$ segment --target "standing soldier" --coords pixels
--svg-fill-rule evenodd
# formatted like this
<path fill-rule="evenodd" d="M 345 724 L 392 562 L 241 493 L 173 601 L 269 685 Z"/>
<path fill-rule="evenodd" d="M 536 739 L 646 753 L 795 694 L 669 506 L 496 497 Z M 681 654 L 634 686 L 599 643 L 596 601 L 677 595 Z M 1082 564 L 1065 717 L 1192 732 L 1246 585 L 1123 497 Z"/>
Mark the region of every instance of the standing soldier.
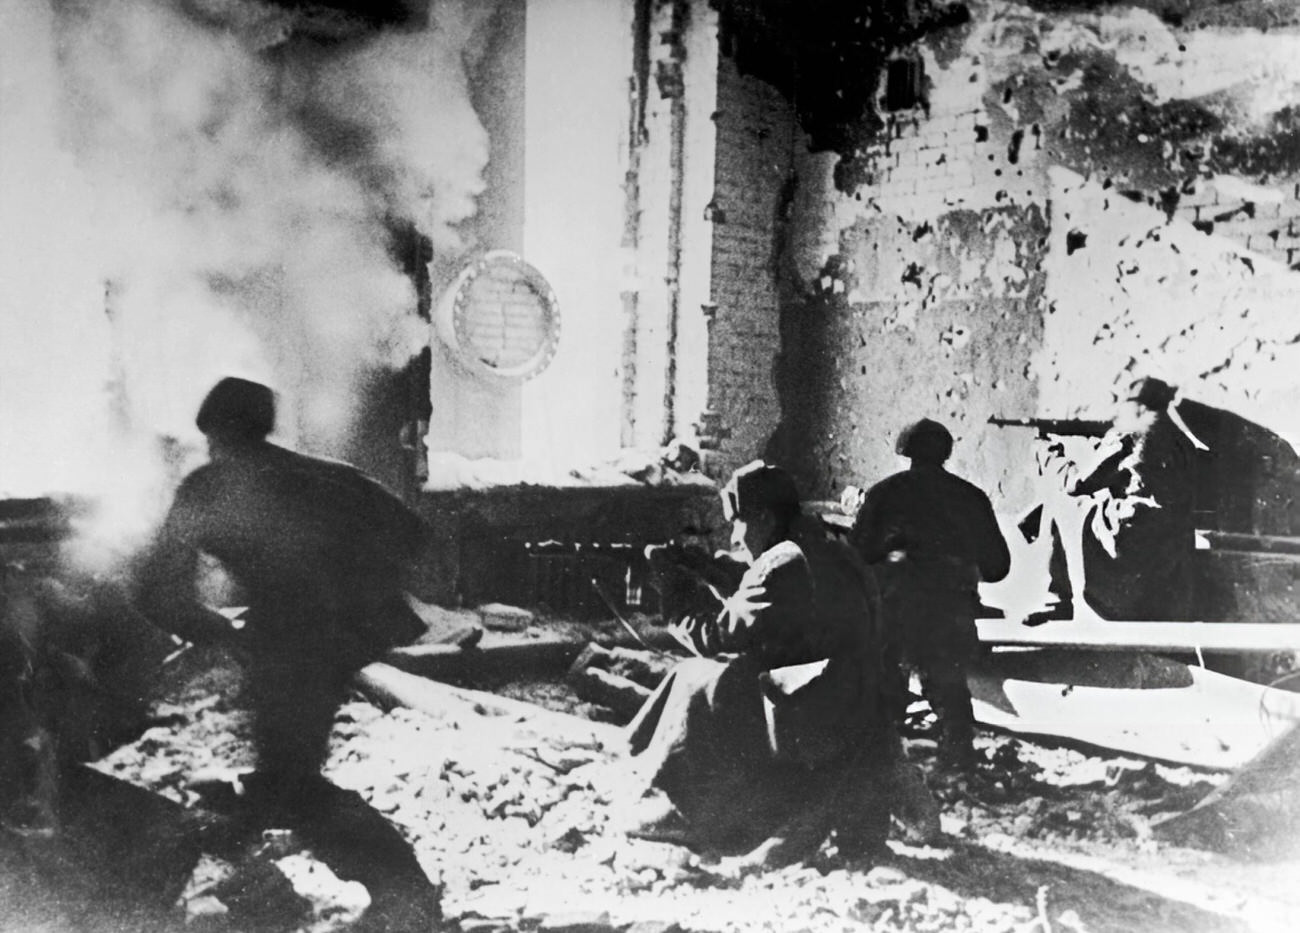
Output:
<path fill-rule="evenodd" d="M 895 661 L 918 670 L 925 695 L 941 724 L 940 755 L 948 763 L 963 768 L 973 762 L 973 715 L 966 671 L 978 647 L 974 621 L 978 600 L 978 582 L 1002 580 L 1009 571 L 1010 555 L 987 496 L 978 488 L 943 468 L 952 450 L 953 438 L 943 424 L 924 418 L 901 431 L 895 452 L 911 460 L 910 469 L 893 474 L 868 490 L 852 529 L 851 540 L 880 580 L 889 651 Z"/>

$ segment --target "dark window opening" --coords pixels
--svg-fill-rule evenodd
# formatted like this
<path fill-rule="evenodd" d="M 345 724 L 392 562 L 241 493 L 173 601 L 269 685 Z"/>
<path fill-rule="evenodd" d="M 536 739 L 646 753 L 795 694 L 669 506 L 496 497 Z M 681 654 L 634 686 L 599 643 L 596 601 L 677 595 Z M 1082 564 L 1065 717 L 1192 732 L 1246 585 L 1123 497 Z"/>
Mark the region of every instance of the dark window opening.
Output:
<path fill-rule="evenodd" d="M 896 59 L 890 61 L 887 66 L 883 107 L 888 112 L 911 110 L 924 105 L 924 92 L 923 85 L 924 71 L 921 61 L 910 59 Z"/>

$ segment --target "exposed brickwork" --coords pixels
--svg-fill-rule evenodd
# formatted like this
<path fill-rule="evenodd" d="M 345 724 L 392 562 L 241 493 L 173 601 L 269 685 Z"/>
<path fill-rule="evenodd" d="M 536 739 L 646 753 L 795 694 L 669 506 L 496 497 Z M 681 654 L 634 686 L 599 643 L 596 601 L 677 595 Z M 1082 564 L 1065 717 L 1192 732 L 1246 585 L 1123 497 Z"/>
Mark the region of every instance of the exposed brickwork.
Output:
<path fill-rule="evenodd" d="M 878 139 L 834 171 L 839 198 L 800 197 L 799 241 L 830 246 L 798 257 L 798 284 L 810 297 L 796 344 L 832 372 L 788 410 L 799 436 L 789 440 L 820 493 L 834 495 L 845 482 L 870 482 L 897 465 L 888 444 L 899 423 L 923 413 L 949 421 L 959 436 L 953 466 L 991 490 L 1006 510 L 1024 506 L 1028 432 L 994 431 L 984 424 L 989 414 L 1105 417 L 1121 385 L 1143 371 L 1164 375 L 1196 398 L 1233 408 L 1291 436 L 1300 436 L 1293 372 L 1300 359 L 1293 309 L 1299 296 L 1300 205 L 1290 111 L 1248 123 L 1241 114 L 1278 106 L 1266 92 L 1255 46 L 1267 41 L 1280 69 L 1293 38 L 1228 30 L 1177 34 L 1150 15 L 1118 8 L 1113 15 L 1040 14 L 1021 6 L 980 2 L 971 28 L 918 48 L 928 74 L 928 108 L 890 114 Z M 800 156 L 799 184 L 817 184 L 815 162 Z"/>
<path fill-rule="evenodd" d="M 1214 179 L 1203 179 L 1190 186 L 1181 198 L 1175 212 L 1177 217 L 1193 224 L 1205 234 L 1225 238 L 1242 247 L 1290 268 L 1300 267 L 1300 185 L 1290 180 L 1245 195 L 1235 190 L 1221 191 Z"/>
<path fill-rule="evenodd" d="M 710 471 L 720 475 L 759 455 L 779 422 L 779 409 L 770 363 L 780 349 L 779 315 L 775 257 L 792 167 L 794 120 L 790 104 L 774 89 L 758 79 L 739 74 L 733 61 L 724 57 L 719 62 L 717 95 L 712 297 L 716 310 L 710 332 L 710 408 L 719 418 L 712 428 L 722 434 L 710 463 Z"/>

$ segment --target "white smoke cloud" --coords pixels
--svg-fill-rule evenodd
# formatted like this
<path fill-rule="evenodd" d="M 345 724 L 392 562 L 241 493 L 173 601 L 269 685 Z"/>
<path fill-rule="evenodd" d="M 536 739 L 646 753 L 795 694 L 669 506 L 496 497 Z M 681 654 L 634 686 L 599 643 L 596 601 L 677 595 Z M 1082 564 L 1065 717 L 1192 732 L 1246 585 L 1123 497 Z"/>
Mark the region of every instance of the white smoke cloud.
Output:
<path fill-rule="evenodd" d="M 54 489 L 97 492 L 95 477 L 112 471 L 114 397 L 123 402 L 134 440 L 162 433 L 193 437 L 192 416 L 204 391 L 224 372 L 270 380 L 288 403 L 284 425 L 314 450 L 339 451 L 346 443 L 359 381 L 374 368 L 401 366 L 428 340 L 411 285 L 389 256 L 389 219 L 414 221 L 446 259 L 467 248 L 456 226 L 473 215 L 487 157 L 487 137 L 471 106 L 467 74 L 493 5 L 468 1 L 436 3 L 427 30 L 373 33 L 334 45 L 301 42 L 265 47 L 279 21 L 253 0 L 227 0 L 191 16 L 197 5 L 154 0 L 0 0 L 0 137 L 23 145 L 5 145 L 0 160 L 0 319 L 3 323 L 0 406 L 0 495 Z"/>
<path fill-rule="evenodd" d="M 481 172 L 488 159 L 488 136 L 471 105 L 467 71 L 477 60 L 478 41 L 494 7 L 488 3 L 443 3 L 433 10 L 430 31 L 417 33 L 390 33 L 345 56 L 339 56 L 323 65 L 311 90 L 312 101 L 336 119 L 349 121 L 368 138 L 359 169 L 377 183 L 390 207 L 401 215 L 417 220 L 438 248 L 454 251 L 464 247 L 456 225 L 475 214 L 475 199 L 483 190 Z"/>

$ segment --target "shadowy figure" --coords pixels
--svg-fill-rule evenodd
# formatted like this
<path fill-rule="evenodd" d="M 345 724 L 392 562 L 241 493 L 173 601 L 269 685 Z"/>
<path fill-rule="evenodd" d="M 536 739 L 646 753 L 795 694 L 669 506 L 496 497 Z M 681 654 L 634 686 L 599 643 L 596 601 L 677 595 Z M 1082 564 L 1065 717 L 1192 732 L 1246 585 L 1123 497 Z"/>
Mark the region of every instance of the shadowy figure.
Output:
<path fill-rule="evenodd" d="M 376 849 L 414 860 L 400 836 L 354 794 L 339 790 L 320 776 L 335 715 L 353 675 L 397 644 L 413 641 L 425 628 L 403 600 L 404 573 L 423 542 L 423 524 L 399 499 L 351 466 L 295 453 L 266 441 L 275 420 L 275 399 L 269 387 L 230 377 L 219 382 L 202 403 L 196 423 L 208 438 L 211 460 L 183 480 L 161 530 L 138 576 L 138 603 L 156 623 L 192 641 L 232 644 L 245 668 L 258 770 L 243 779 L 247 805 L 262 819 L 284 818 L 310 832 L 327 832 L 329 809 L 345 821 L 342 836 L 362 834 L 337 851 L 357 850 L 359 863 L 375 857 Z M 195 575 L 202 552 L 218 559 L 242 589 L 248 606 L 243 629 L 236 632 L 227 618 L 200 602 Z"/>
<path fill-rule="evenodd" d="M 0 563 L 0 826 L 18 833 L 53 835 L 60 831 L 59 805 L 62 776 L 78 764 L 99 759 L 118 746 L 138 737 L 148 725 L 148 700 L 158 673 L 175 647 L 173 639 L 146 621 L 132 606 L 125 586 L 115 579 L 89 577 L 53 561 L 30 565 Z"/>
<path fill-rule="evenodd" d="M 889 476 L 868 489 L 851 531 L 849 539 L 877 575 L 882 587 L 887 646 L 893 669 L 901 679 L 902 664 L 918 669 L 925 696 L 939 719 L 941 730 L 940 753 L 950 764 L 971 764 L 974 720 L 966 672 L 979 647 L 974 622 L 979 603 L 978 582 L 1002 580 L 1009 571 L 1010 555 L 987 496 L 973 485 L 944 469 L 954 441 L 945 426 L 925 418 L 902 430 L 895 451 L 912 461 L 909 469 Z M 894 695 L 905 698 L 906 692 L 899 683 Z M 895 709 L 895 716 L 900 720 L 906 710 Z"/>

